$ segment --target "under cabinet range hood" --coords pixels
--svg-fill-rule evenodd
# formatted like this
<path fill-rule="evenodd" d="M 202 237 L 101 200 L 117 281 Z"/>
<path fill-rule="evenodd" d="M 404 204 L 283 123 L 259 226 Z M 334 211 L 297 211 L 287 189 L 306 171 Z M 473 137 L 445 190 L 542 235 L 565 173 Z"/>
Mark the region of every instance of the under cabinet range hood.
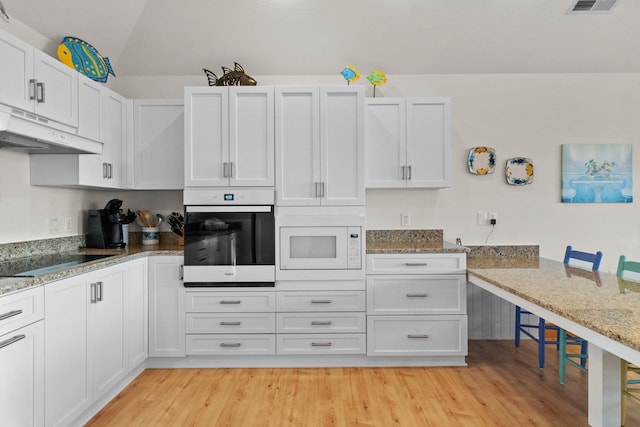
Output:
<path fill-rule="evenodd" d="M 47 121 L 39 116 L 9 107 L 0 105 L 0 148 L 10 148 L 33 154 L 102 154 L 102 143 L 79 136 L 73 133 L 56 129 L 42 123 Z"/>

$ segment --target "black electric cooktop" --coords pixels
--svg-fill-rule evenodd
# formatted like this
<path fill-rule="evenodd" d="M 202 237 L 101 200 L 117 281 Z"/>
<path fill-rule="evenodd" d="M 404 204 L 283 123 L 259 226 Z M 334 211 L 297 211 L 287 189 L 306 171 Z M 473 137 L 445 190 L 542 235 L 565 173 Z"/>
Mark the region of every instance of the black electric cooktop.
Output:
<path fill-rule="evenodd" d="M 13 259 L 11 260 L 0 262 L 0 277 L 35 277 L 56 272 L 62 270 L 84 263 L 101 259 L 113 255 L 64 254 L 53 254 Z"/>

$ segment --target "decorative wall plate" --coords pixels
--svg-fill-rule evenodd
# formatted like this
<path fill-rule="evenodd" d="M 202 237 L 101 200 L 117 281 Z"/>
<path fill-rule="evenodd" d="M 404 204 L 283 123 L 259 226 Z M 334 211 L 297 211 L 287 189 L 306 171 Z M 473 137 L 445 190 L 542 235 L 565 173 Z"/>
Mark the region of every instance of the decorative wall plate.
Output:
<path fill-rule="evenodd" d="M 470 149 L 468 157 L 468 164 L 470 173 L 484 175 L 493 173 L 495 169 L 495 163 L 496 157 L 494 148 L 488 147 L 475 147 Z"/>
<path fill-rule="evenodd" d="M 518 157 L 506 160 L 506 169 L 505 171 L 507 183 L 513 185 L 525 185 L 533 183 L 533 167 L 532 160 L 528 158 Z"/>

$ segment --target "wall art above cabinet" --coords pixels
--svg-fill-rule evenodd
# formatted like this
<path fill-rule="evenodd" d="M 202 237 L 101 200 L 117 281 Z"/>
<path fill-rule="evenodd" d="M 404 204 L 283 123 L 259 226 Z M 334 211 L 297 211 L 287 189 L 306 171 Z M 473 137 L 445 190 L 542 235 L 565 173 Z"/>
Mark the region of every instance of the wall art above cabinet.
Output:
<path fill-rule="evenodd" d="M 365 139 L 367 163 L 366 168 L 366 188 L 442 188 L 451 186 L 451 135 L 450 98 L 428 98 L 410 97 L 408 98 L 366 98 L 365 103 Z"/>
<path fill-rule="evenodd" d="M 185 119 L 185 187 L 197 187 L 206 186 L 217 187 L 238 186 L 261 187 L 273 187 L 275 182 L 274 149 L 274 88 L 269 86 L 243 87 L 185 87 L 184 107 Z"/>

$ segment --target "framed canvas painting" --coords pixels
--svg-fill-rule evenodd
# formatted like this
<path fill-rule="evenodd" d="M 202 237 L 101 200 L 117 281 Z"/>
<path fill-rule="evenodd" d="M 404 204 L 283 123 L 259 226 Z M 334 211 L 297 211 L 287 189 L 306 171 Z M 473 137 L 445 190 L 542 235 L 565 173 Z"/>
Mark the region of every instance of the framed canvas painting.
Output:
<path fill-rule="evenodd" d="M 562 144 L 562 203 L 629 203 L 633 202 L 632 179 L 632 144 Z"/>

